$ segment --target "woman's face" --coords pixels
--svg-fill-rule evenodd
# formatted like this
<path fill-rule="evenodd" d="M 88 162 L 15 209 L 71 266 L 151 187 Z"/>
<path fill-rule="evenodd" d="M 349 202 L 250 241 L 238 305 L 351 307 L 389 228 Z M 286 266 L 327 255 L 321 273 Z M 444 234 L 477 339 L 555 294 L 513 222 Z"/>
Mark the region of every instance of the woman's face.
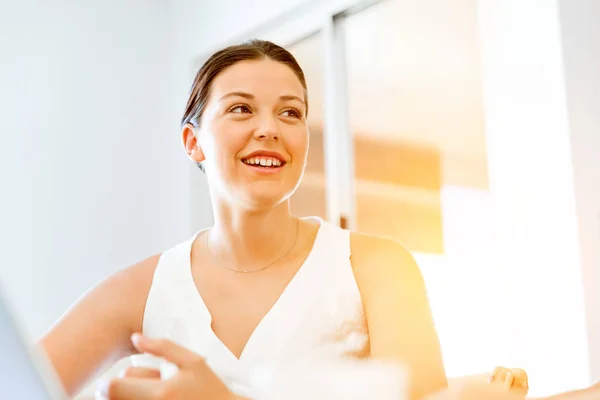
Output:
<path fill-rule="evenodd" d="M 302 177 L 308 152 L 309 136 L 306 119 L 305 89 L 289 66 L 267 59 L 240 62 L 221 72 L 212 83 L 210 95 L 196 135 L 211 190 L 229 201 L 240 202 L 252 207 L 274 206 L 287 199 L 296 189 Z"/>

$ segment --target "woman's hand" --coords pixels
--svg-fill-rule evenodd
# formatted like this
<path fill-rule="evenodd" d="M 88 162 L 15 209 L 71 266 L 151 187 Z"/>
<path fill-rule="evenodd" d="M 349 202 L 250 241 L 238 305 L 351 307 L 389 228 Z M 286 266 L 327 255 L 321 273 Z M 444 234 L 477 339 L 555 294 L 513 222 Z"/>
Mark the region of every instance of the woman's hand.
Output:
<path fill-rule="evenodd" d="M 132 343 L 140 353 L 148 353 L 166 360 L 177 366 L 179 370 L 172 378 L 165 380 L 160 380 L 160 373 L 156 370 L 141 368 L 131 368 L 123 377 L 114 379 L 99 387 L 96 397 L 111 400 L 149 400 L 172 399 L 201 399 L 232 400 L 237 398 L 214 373 L 200 356 L 167 340 L 154 340 L 136 334 L 132 336 Z"/>
<path fill-rule="evenodd" d="M 501 367 L 496 367 L 489 377 L 489 382 L 492 384 L 498 384 L 514 393 L 525 397 L 528 392 L 529 387 L 528 384 L 528 377 L 525 371 L 521 369 L 512 369 Z"/>

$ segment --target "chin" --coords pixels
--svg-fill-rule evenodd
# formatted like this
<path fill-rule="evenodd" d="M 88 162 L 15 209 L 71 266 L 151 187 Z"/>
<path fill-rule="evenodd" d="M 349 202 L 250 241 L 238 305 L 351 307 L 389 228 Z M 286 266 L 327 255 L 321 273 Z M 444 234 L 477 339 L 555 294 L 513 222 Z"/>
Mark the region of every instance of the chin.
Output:
<path fill-rule="evenodd" d="M 275 185 L 249 185 L 243 196 L 244 202 L 253 208 L 262 209 L 275 207 L 284 202 L 290 197 L 293 192 L 293 188 L 286 190 L 280 187 L 272 187 Z"/>

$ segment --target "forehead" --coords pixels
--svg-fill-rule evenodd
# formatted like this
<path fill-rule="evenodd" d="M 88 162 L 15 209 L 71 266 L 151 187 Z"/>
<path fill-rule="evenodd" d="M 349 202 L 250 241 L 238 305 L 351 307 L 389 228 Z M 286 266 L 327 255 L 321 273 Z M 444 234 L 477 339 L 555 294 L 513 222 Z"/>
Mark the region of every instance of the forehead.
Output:
<path fill-rule="evenodd" d="M 220 73 L 215 79 L 212 84 L 211 92 L 214 97 L 218 98 L 230 92 L 237 91 L 243 91 L 257 96 L 262 95 L 266 95 L 281 96 L 282 94 L 289 95 L 295 95 L 304 99 L 304 89 L 300 81 L 292 69 L 285 64 L 268 59 L 241 61 L 229 67 Z"/>

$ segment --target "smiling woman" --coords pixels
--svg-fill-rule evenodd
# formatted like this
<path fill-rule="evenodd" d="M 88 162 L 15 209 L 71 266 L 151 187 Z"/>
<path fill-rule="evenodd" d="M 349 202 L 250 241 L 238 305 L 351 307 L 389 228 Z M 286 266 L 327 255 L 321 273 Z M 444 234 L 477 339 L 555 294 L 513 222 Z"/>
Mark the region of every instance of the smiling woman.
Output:
<path fill-rule="evenodd" d="M 199 71 L 196 82 L 208 81 L 203 74 L 217 74 L 210 84 L 210 92 L 203 90 L 194 90 L 183 121 L 191 121 L 183 126 L 183 142 L 190 159 L 201 165 L 207 173 L 211 189 L 225 192 L 251 205 L 261 207 L 279 202 L 293 193 L 300 181 L 306 161 L 308 146 L 306 87 L 301 69 L 296 71 L 285 63 L 293 59 L 271 46 L 264 46 L 263 53 L 257 51 L 248 53 L 248 58 L 229 66 L 225 61 L 228 52 L 236 51 L 235 47 L 217 54 L 205 64 L 206 68 Z M 278 160 L 282 164 L 273 169 L 273 160 Z M 208 101 L 203 102 L 202 93 L 210 95 Z M 252 165 L 244 161 L 255 157 Z M 259 205 L 257 201 L 266 203 Z"/>
<path fill-rule="evenodd" d="M 259 41 L 252 41 L 245 46 L 232 46 L 215 53 L 204 65 L 199 71 L 193 84 L 192 89 L 184 115 L 181 122 L 182 128 L 187 124 L 197 127 L 209 98 L 212 81 L 221 71 L 242 60 L 246 61 L 267 58 L 287 66 L 293 71 L 303 88 L 303 93 L 301 97 L 293 95 L 283 95 L 279 97 L 281 101 L 295 100 L 302 104 L 303 112 L 297 110 L 293 111 L 299 119 L 308 115 L 307 87 L 303 72 L 291 54 L 277 46 L 252 46 L 252 44 L 259 44 Z M 243 98 L 247 100 L 256 100 L 252 94 L 240 91 L 235 91 L 224 94 L 219 100 L 225 100 L 229 97 Z M 239 110 L 249 111 L 247 107 L 239 106 Z M 202 163 L 198 163 L 199 167 L 204 170 Z"/>
<path fill-rule="evenodd" d="M 304 74 L 290 52 L 270 42 L 256 40 L 219 51 L 209 59 L 197 74 L 182 122 L 181 136 L 187 157 L 203 166 L 209 183 L 214 225 L 162 253 L 116 273 L 87 293 L 41 341 L 69 393 L 76 393 L 101 366 L 132 353 L 170 348 L 180 356 L 174 362 L 183 369 L 178 379 L 167 380 L 160 393 L 180 393 L 185 376 L 196 378 L 196 398 L 230 399 L 237 397 L 255 398 L 257 388 L 251 373 L 298 365 L 339 365 L 346 360 L 381 361 L 406 368 L 411 380 L 404 388 L 410 399 L 422 399 L 447 387 L 439 343 L 421 274 L 410 252 L 395 240 L 344 230 L 318 217 L 299 218 L 290 212 L 290 198 L 297 189 L 305 169 L 309 144 L 307 123 L 308 99 Z M 344 380 L 343 393 L 375 388 L 376 381 L 359 377 Z M 133 346 L 129 338 L 136 331 L 153 340 L 150 347 Z M 389 399 L 399 399 L 398 385 L 389 385 Z M 395 366 L 392 370 L 400 383 L 404 377 Z M 336 392 L 336 386 L 332 383 L 323 393 Z"/>

